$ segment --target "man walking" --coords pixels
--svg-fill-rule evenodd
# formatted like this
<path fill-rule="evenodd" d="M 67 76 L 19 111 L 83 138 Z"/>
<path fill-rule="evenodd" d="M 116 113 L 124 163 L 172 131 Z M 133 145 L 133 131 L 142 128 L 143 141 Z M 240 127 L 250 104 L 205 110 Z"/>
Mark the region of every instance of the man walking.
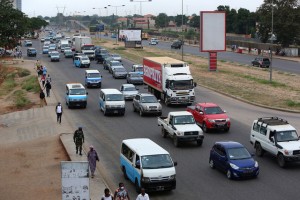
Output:
<path fill-rule="evenodd" d="M 48 79 L 45 85 L 47 98 L 48 97 L 50 97 L 50 93 L 51 87 L 52 87 L 50 81 L 49 83 Z"/>
<path fill-rule="evenodd" d="M 40 93 L 40 107 L 43 107 L 44 105 L 45 102 L 46 104 L 45 99 L 45 94 L 41 88 Z"/>
<path fill-rule="evenodd" d="M 63 111 L 63 109 L 60 102 L 59 102 L 56 107 L 57 121 L 57 123 L 61 124 L 61 119 Z"/>
<path fill-rule="evenodd" d="M 77 155 L 79 150 L 79 155 L 82 155 L 82 145 L 84 142 L 84 135 L 82 129 L 82 127 L 79 127 L 78 130 L 75 131 L 73 138 L 74 142 L 76 146 L 76 153 Z"/>
<path fill-rule="evenodd" d="M 130 200 L 130 198 L 127 190 L 125 189 L 124 184 L 125 183 L 120 182 L 119 184 L 119 188 L 117 188 L 114 194 L 114 200 Z"/>
<path fill-rule="evenodd" d="M 149 194 L 145 193 L 145 189 L 143 188 L 141 188 L 141 194 L 138 195 L 136 199 L 137 200 L 150 200 L 148 195 Z"/>
<path fill-rule="evenodd" d="M 99 158 L 97 152 L 95 151 L 93 146 L 91 144 L 90 149 L 90 150 L 87 155 L 88 160 L 91 173 L 91 178 L 94 178 L 94 175 L 96 167 L 96 161 L 100 162 L 99 161 Z"/>

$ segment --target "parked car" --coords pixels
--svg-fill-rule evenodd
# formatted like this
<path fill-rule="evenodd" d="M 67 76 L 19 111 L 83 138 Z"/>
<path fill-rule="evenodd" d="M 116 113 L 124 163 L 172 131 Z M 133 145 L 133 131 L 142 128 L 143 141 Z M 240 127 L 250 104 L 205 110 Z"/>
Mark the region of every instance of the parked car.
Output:
<path fill-rule="evenodd" d="M 253 60 L 252 61 L 252 66 L 264 67 L 269 68 L 269 67 L 271 63 L 269 59 L 270 58 L 262 57 L 257 57 Z"/>
<path fill-rule="evenodd" d="M 112 68 L 112 74 L 113 78 L 117 79 L 118 78 L 125 78 L 127 77 L 127 73 L 126 69 L 122 66 L 116 66 Z"/>
<path fill-rule="evenodd" d="M 122 84 L 122 87 L 121 85 L 120 90 L 123 95 L 126 101 L 127 100 L 133 100 L 133 99 L 138 93 L 138 89 L 132 84 Z"/>
<path fill-rule="evenodd" d="M 193 114 L 194 117 L 196 121 L 202 128 L 204 132 L 207 132 L 212 129 L 223 130 L 228 133 L 231 124 L 230 119 L 226 113 L 226 111 L 222 110 L 217 104 L 213 103 L 199 103 L 195 105 L 197 106 L 191 106 L 187 107 L 187 111 Z"/>
<path fill-rule="evenodd" d="M 116 54 L 111 54 L 110 56 L 116 61 L 122 62 L 122 59 L 120 55 Z"/>
<path fill-rule="evenodd" d="M 222 142 L 216 142 L 213 146 L 210 152 L 209 164 L 212 169 L 217 168 L 222 171 L 226 173 L 228 179 L 240 178 L 249 177 L 257 177 L 259 173 L 259 167 L 258 162 L 254 160 L 252 156 L 245 147 L 241 144 L 237 142 L 229 141 Z"/>
<path fill-rule="evenodd" d="M 34 48 L 28 48 L 27 51 L 27 56 L 30 57 L 36 57 L 37 53 L 36 49 Z"/>
<path fill-rule="evenodd" d="M 24 42 L 24 46 L 27 47 L 31 47 L 32 45 L 32 41 L 30 40 L 25 40 Z"/>
<path fill-rule="evenodd" d="M 146 114 L 154 114 L 160 116 L 162 113 L 162 107 L 159 101 L 154 95 L 146 93 L 139 93 L 134 97 L 133 102 L 133 111 L 135 112 L 139 112 L 140 116 L 142 116 Z"/>
<path fill-rule="evenodd" d="M 72 58 L 73 57 L 73 53 L 72 50 L 65 50 L 64 53 L 65 58 Z"/>
<path fill-rule="evenodd" d="M 127 75 L 127 83 L 136 84 L 143 84 L 143 77 L 140 73 L 136 72 L 129 72 Z"/>

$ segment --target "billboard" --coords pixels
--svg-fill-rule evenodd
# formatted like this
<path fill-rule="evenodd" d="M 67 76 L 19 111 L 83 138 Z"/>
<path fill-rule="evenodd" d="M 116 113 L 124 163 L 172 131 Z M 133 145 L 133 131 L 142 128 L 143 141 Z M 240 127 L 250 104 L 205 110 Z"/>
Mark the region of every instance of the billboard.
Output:
<path fill-rule="evenodd" d="M 203 52 L 209 52 L 226 51 L 226 13 L 222 11 L 201 11 L 200 14 L 200 51 Z"/>
<path fill-rule="evenodd" d="M 75 199 L 86 200 L 90 200 L 89 189 L 90 191 L 89 184 L 89 165 L 87 161 L 75 161 L 77 162 L 69 161 L 61 161 L 61 168 L 62 190 L 62 200 L 71 200 Z"/>
<path fill-rule="evenodd" d="M 138 29 L 140 30 L 119 30 L 119 39 L 123 41 L 141 41 L 141 36 L 142 30 Z"/>

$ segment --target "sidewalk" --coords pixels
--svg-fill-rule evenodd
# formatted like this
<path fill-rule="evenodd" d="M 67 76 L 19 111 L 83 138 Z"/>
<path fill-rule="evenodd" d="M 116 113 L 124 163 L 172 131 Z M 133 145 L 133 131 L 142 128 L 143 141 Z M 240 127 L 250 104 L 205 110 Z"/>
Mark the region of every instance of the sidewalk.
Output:
<path fill-rule="evenodd" d="M 48 105 L 40 108 L 34 108 L 27 110 L 21 111 L 0 115 L 0 125 L 6 128 L 1 128 L 1 135 L 3 136 L 0 141 L 0 145 L 3 144 L 11 144 L 19 142 L 31 141 L 45 136 L 49 136 L 60 135 L 60 139 L 71 161 L 87 161 L 87 153 L 89 148 L 89 144 L 84 143 L 83 150 L 83 156 L 75 155 L 75 145 L 73 141 L 73 133 L 79 127 L 72 127 L 68 121 L 68 117 L 66 117 L 66 113 L 63 114 L 62 119 L 62 124 L 57 124 L 56 119 L 55 108 L 58 102 L 54 92 L 52 90 L 50 93 L 50 97 L 45 97 Z M 99 200 L 104 191 L 105 188 L 108 187 L 101 176 L 99 163 L 97 163 L 97 167 L 94 179 L 90 178 L 90 200 Z M 31 63 L 26 64 L 26 68 L 30 69 L 32 71 L 34 61 Z M 59 162 L 62 160 L 58 160 Z"/>

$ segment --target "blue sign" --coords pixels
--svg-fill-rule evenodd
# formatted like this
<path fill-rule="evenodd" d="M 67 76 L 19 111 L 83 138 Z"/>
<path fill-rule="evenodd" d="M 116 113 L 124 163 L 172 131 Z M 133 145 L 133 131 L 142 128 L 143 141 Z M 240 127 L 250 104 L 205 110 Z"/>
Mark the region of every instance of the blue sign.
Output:
<path fill-rule="evenodd" d="M 97 27 L 97 31 L 104 31 L 104 24 L 99 24 Z"/>

